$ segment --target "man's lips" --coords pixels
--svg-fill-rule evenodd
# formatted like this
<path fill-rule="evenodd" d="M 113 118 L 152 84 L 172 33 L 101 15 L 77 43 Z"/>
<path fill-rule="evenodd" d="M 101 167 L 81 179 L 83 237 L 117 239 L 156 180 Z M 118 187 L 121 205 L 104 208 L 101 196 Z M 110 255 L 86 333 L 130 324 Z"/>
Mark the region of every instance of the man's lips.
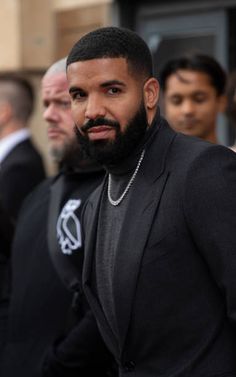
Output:
<path fill-rule="evenodd" d="M 46 133 L 48 133 L 48 137 L 51 138 L 56 138 L 61 135 L 63 134 L 62 131 L 57 128 L 48 128 L 48 132 Z"/>
<path fill-rule="evenodd" d="M 186 120 L 182 121 L 182 123 L 180 125 L 181 127 L 190 128 L 190 129 L 194 127 L 198 126 L 199 122 L 198 124 L 198 120 L 194 119 L 190 119 L 192 120 Z"/>
<path fill-rule="evenodd" d="M 115 131 L 114 127 L 109 126 L 105 125 L 103 126 L 95 126 L 91 128 L 87 131 L 88 135 L 91 140 L 104 139 L 108 138 L 112 135 L 109 134 L 116 132 Z"/>
<path fill-rule="evenodd" d="M 113 129 L 113 127 L 105 125 L 103 126 L 99 125 L 101 126 L 95 126 L 89 129 L 88 132 L 89 133 L 93 133 L 93 132 L 97 133 L 102 132 L 104 131 Z"/>

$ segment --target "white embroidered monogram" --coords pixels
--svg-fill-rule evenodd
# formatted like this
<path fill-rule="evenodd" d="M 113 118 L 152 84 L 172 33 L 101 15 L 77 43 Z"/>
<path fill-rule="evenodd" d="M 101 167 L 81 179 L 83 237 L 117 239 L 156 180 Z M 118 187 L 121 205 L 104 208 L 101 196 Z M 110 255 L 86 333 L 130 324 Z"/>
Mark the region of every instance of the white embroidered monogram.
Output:
<path fill-rule="evenodd" d="M 60 245 L 62 253 L 71 255 L 73 251 L 80 247 L 81 247 L 82 243 L 81 238 L 81 227 L 80 222 L 75 212 L 79 207 L 81 203 L 81 200 L 73 200 L 71 199 L 65 204 L 59 216 L 57 223 L 57 235 L 58 241 Z"/>

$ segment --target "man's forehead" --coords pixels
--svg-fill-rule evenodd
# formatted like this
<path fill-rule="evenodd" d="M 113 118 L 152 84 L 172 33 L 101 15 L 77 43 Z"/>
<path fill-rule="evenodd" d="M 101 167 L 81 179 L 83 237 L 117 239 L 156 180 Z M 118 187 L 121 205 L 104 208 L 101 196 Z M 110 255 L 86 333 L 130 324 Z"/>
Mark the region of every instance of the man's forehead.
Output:
<path fill-rule="evenodd" d="M 122 58 L 104 58 L 100 59 L 94 59 L 85 61 L 81 61 L 73 63 L 68 66 L 67 73 L 68 82 L 70 91 L 73 88 L 79 88 L 88 90 L 89 88 L 102 87 L 107 86 L 110 82 L 110 85 L 118 84 L 126 86 L 130 83 L 133 79 L 128 69 L 126 59 Z"/>
<path fill-rule="evenodd" d="M 68 88 L 68 84 L 67 80 L 66 73 L 62 72 L 60 73 L 53 74 L 47 75 L 45 75 L 42 80 L 42 88 L 46 90 L 51 88 L 54 87 L 60 88 L 62 90 L 67 90 Z"/>
<path fill-rule="evenodd" d="M 45 76 L 42 81 L 42 91 L 44 95 L 56 94 L 57 95 L 63 94 L 64 95 L 68 94 L 69 96 L 67 78 L 65 73 L 62 73 L 58 74 L 58 73 L 53 75 Z"/>
<path fill-rule="evenodd" d="M 71 63 L 68 67 L 67 70 L 67 77 L 73 77 L 77 75 L 82 76 L 83 76 L 85 72 L 86 75 L 92 74 L 90 75 L 99 74 L 107 74 L 110 72 L 118 72 L 122 71 L 126 72 L 128 71 L 128 67 L 127 60 L 124 58 L 101 58 L 97 59 L 92 59 L 83 61 L 79 61 Z"/>
<path fill-rule="evenodd" d="M 210 78 L 205 72 L 187 69 L 181 69 L 174 72 L 169 76 L 169 79 L 176 79 L 179 83 L 186 84 L 190 84 L 188 85 L 195 84 L 200 84 L 205 83 L 203 84 L 211 85 L 211 81 Z M 167 85 L 169 80 L 167 78 Z"/>

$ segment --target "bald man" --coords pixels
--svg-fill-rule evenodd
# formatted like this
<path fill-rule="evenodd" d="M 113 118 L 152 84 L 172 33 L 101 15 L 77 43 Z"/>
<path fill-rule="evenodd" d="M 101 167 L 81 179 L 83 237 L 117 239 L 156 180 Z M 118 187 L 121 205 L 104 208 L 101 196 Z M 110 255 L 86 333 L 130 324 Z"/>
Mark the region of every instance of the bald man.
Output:
<path fill-rule="evenodd" d="M 66 77 L 66 63 L 64 59 L 57 62 L 47 71 L 42 80 L 42 99 L 44 106 L 44 112 L 43 116 L 47 123 L 48 138 L 50 154 L 60 167 L 60 172 L 56 177 L 45 180 L 25 201 L 21 213 L 13 244 L 12 263 L 12 296 L 9 319 L 9 334 L 3 357 L 2 367 L 0 371 L 1 377 L 73 376 L 83 372 L 83 376 L 91 374 L 94 368 L 104 376 L 104 366 L 99 364 L 99 355 L 107 354 L 96 328 L 95 330 L 97 337 L 92 346 L 99 350 L 95 354 L 89 371 L 83 371 L 81 365 L 77 365 L 73 352 L 77 348 L 72 340 L 67 348 L 67 340 L 73 338 L 74 325 L 83 327 L 83 316 L 87 309 L 87 305 L 79 291 L 79 282 L 75 279 L 80 276 L 83 258 L 80 225 L 80 215 L 83 204 L 88 196 L 100 182 L 104 174 L 101 168 L 90 161 L 85 159 L 76 140 Z M 64 271 L 68 265 L 76 266 L 76 276 L 72 282 L 64 280 Z M 68 224 L 72 224 L 72 230 L 68 231 Z M 86 347 L 84 343 L 82 351 L 85 352 Z"/>

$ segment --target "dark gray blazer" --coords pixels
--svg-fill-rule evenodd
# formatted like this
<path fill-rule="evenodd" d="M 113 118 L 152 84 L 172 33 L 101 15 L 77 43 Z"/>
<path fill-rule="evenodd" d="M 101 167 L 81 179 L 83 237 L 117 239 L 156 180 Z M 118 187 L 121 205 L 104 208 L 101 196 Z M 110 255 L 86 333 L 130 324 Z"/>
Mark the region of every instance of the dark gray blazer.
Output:
<path fill-rule="evenodd" d="M 159 119 L 160 127 L 146 153 L 139 172 L 129 193 L 129 203 L 122 227 L 114 273 L 114 302 L 118 328 L 118 340 L 114 335 L 97 299 L 93 276 L 94 256 L 99 206 L 102 190 L 107 190 L 107 180 L 95 191 L 88 203 L 84 214 L 85 252 L 83 283 L 85 292 L 106 344 L 115 356 L 120 366 L 120 377 L 127 372 L 136 377 L 222 377 L 236 376 L 236 178 L 236 155 L 229 149 L 176 133 L 170 129 L 164 120 Z"/>

